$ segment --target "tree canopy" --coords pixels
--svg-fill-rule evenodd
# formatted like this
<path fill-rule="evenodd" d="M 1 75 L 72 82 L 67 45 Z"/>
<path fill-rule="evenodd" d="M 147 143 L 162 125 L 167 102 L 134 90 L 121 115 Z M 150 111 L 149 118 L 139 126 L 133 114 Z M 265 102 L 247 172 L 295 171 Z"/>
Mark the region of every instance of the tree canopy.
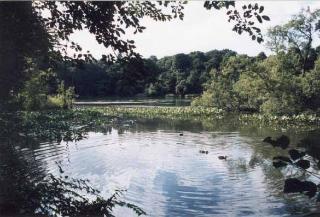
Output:
<path fill-rule="evenodd" d="M 313 67 L 308 61 L 313 54 L 314 58 L 315 53 L 312 48 L 312 44 L 316 35 L 319 31 L 320 25 L 319 21 L 320 13 L 320 9 L 311 12 L 310 9 L 302 9 L 300 13 L 296 15 L 294 15 L 290 21 L 283 25 L 278 25 L 270 29 L 267 34 L 268 38 L 267 45 L 271 50 L 277 53 L 284 51 L 285 52 L 293 52 L 298 55 L 301 66 L 302 73 Z"/>
<path fill-rule="evenodd" d="M 203 84 L 208 80 L 210 71 L 214 69 L 218 70 L 223 61 L 232 56 L 236 55 L 236 52 L 229 50 L 214 50 L 205 53 L 201 52 L 192 52 L 189 54 L 178 54 L 173 56 L 169 56 L 158 59 L 156 57 L 152 57 L 145 59 L 137 58 L 126 61 L 119 60 L 114 63 L 106 63 L 101 60 L 97 63 L 83 63 L 81 67 L 72 65 L 65 62 L 60 62 L 57 70 L 59 79 L 65 81 L 66 86 L 74 86 L 76 94 L 80 97 L 91 97 L 126 96 L 124 97 L 139 95 L 158 97 L 167 94 L 175 94 L 181 96 L 188 94 L 200 94 L 203 90 Z"/>
<path fill-rule="evenodd" d="M 1 77 L 1 103 L 18 96 L 26 81 L 32 77 L 34 73 L 29 74 L 25 73 L 30 61 L 37 65 L 40 70 L 54 68 L 57 62 L 63 58 L 74 63 L 79 63 L 79 60 L 90 61 L 95 61 L 89 51 L 83 51 L 79 45 L 70 41 L 70 35 L 76 31 L 86 29 L 93 34 L 98 43 L 102 44 L 111 51 L 102 57 L 102 61 L 114 61 L 118 58 L 126 59 L 140 56 L 135 50 L 134 40 L 124 38 L 127 30 L 133 30 L 135 34 L 142 32 L 145 28 L 141 23 L 142 17 L 148 17 L 157 21 L 169 21 L 176 18 L 183 19 L 184 15 L 183 9 L 186 2 L 175 1 L 157 2 L 141 1 L 143 2 L 119 1 L 104 2 L 88 1 L 79 2 L 75 1 L 33 1 L 29 2 L 0 2 L 1 19 L 0 23 L 1 33 L 0 56 L 2 60 L 0 65 Z M 205 9 L 225 10 L 229 21 L 234 23 L 233 30 L 239 33 L 246 32 L 255 40 L 259 42 L 263 41 L 261 31 L 256 25 L 270 18 L 263 14 L 265 8 L 256 4 L 246 4 L 240 8 L 236 7 L 235 2 L 225 2 L 213 1 L 204 3 Z M 73 49 L 75 55 L 69 58 L 67 50 Z"/>
<path fill-rule="evenodd" d="M 267 39 L 269 47 L 277 52 L 273 55 L 267 56 L 260 54 L 256 57 L 249 57 L 238 55 L 227 60 L 217 72 L 214 73 L 208 81 L 205 87 L 205 91 L 201 97 L 194 101 L 194 105 L 210 105 L 228 110 L 237 111 L 248 110 L 280 115 L 295 114 L 306 111 L 316 111 L 320 108 L 319 83 L 319 46 L 314 48 L 312 43 L 316 36 L 318 30 L 319 10 L 312 11 L 303 10 L 297 15 L 293 16 L 291 20 L 283 25 L 274 27 L 269 30 Z"/>

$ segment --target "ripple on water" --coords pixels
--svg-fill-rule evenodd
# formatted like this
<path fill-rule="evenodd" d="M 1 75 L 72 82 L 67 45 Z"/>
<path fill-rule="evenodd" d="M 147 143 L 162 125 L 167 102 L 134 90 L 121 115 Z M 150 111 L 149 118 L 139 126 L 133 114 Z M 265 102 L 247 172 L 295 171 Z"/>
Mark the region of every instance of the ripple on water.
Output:
<path fill-rule="evenodd" d="M 94 186 L 98 187 L 106 197 L 110 196 L 114 190 L 119 188 L 127 190 L 123 196 L 127 201 L 139 205 L 151 216 L 274 216 L 285 215 L 284 208 L 286 204 L 284 200 L 274 197 L 270 192 L 265 170 L 257 164 L 253 166 L 249 164 L 250 159 L 258 151 L 255 147 L 255 141 L 247 137 L 243 137 L 237 132 L 208 132 L 194 133 L 185 131 L 181 137 L 176 130 L 158 130 L 151 132 L 146 131 L 128 132 L 119 135 L 114 129 L 111 134 L 106 135 L 101 133 L 89 133 L 87 138 L 76 143 L 68 143 L 54 144 L 44 143 L 38 148 L 34 150 L 35 159 L 44 163 L 49 171 L 58 172 L 54 161 L 59 161 L 68 174 L 74 177 L 89 178 Z M 128 216 L 131 211 L 117 208 L 116 212 L 118 216 Z M 228 160 L 218 160 L 219 155 L 228 155 Z M 209 154 L 201 154 L 198 150 L 206 150 Z"/>

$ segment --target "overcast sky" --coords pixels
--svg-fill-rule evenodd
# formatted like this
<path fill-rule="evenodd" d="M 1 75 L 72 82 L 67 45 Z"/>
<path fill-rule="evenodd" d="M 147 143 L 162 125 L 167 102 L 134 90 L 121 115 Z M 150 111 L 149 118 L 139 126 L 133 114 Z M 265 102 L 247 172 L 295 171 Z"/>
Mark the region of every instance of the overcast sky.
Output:
<path fill-rule="evenodd" d="M 239 35 L 232 31 L 233 24 L 227 22 L 227 18 L 225 11 L 207 10 L 203 7 L 203 2 L 199 1 L 191 1 L 186 5 L 184 10 L 185 16 L 183 21 L 175 20 L 168 22 L 156 22 L 150 19 L 144 18 L 141 23 L 147 28 L 144 32 L 136 35 L 130 34 L 127 36 L 135 40 L 137 48 L 136 50 L 145 57 L 152 55 L 159 57 L 173 55 L 179 53 L 189 53 L 193 51 L 202 51 L 204 52 L 215 49 L 231 49 L 243 54 L 254 55 L 262 51 L 270 53 L 264 46 L 250 39 L 248 35 Z M 265 6 L 265 10 L 264 14 L 268 15 L 272 20 L 260 26 L 264 33 L 271 26 L 284 23 L 289 20 L 292 15 L 297 13 L 302 7 L 306 8 L 308 5 L 313 10 L 320 7 L 320 1 L 307 1 L 253 1 Z M 103 53 L 106 53 L 106 49 L 97 43 L 92 35 L 85 31 L 74 33 L 72 39 L 80 44 L 85 50 L 89 50 L 96 58 L 100 58 Z M 238 7 L 249 2 L 237 2 Z"/>

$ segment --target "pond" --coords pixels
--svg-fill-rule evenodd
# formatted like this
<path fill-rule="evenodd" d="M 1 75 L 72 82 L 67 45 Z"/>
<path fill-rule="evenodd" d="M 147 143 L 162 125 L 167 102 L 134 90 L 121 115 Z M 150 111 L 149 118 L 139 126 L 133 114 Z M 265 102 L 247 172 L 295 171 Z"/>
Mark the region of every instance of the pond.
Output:
<path fill-rule="evenodd" d="M 89 131 L 85 138 L 77 142 L 63 142 L 59 143 L 45 142 L 33 147 L 16 147 L 19 152 L 33 166 L 30 170 L 36 174 L 50 172 L 54 174 L 59 174 L 57 163 L 64 169 L 66 175 L 77 178 L 87 178 L 95 188 L 99 189 L 104 197 L 108 197 L 117 189 L 126 190 L 123 195 L 124 200 L 139 206 L 150 216 L 292 216 L 312 208 L 312 204 L 307 197 L 291 197 L 283 195 L 282 190 L 284 178 L 281 172 L 272 166 L 272 158 L 278 154 L 283 152 L 279 149 L 273 148 L 261 142 L 265 136 L 288 135 L 294 145 L 306 133 L 293 130 L 282 131 L 251 126 L 235 126 L 228 122 L 206 123 L 195 121 L 172 121 L 139 119 L 124 128 L 113 128 L 104 132 Z M 118 208 L 114 211 L 116 216 L 135 216 L 131 209 L 124 208 Z M 1 158 L 2 167 L 6 165 L 8 159 Z M 217 156 L 227 156 L 226 160 L 220 160 Z M 18 166 L 11 171 L 19 170 Z"/>

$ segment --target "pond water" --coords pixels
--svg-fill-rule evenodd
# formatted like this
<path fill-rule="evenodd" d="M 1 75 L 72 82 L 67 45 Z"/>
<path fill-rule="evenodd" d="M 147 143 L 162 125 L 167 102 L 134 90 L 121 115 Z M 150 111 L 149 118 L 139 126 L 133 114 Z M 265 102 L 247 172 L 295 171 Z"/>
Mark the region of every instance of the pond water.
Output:
<path fill-rule="evenodd" d="M 32 171 L 42 171 L 58 174 L 57 162 L 61 165 L 67 175 L 77 178 L 88 178 L 93 186 L 101 191 L 103 196 L 108 197 L 117 189 L 126 189 L 123 197 L 127 202 L 131 202 L 141 207 L 150 216 L 292 216 L 300 212 L 302 207 L 312 204 L 306 197 L 289 197 L 282 194 L 283 176 L 279 170 L 272 167 L 272 158 L 281 152 L 281 150 L 273 148 L 261 142 L 264 137 L 285 134 L 289 136 L 294 144 L 303 136 L 304 132 L 273 130 L 247 126 L 243 127 L 233 126 L 227 123 L 211 123 L 210 127 L 205 123 L 193 121 L 179 121 L 137 120 L 134 124 L 125 130 L 114 128 L 109 133 L 93 132 L 87 132 L 87 138 L 74 143 L 43 143 L 33 148 L 19 148 L 23 156 L 28 158 L 33 166 Z M 126 208 L 117 208 L 115 212 L 116 216 L 134 216 L 133 212 Z M 227 156 L 226 160 L 217 159 L 219 155 Z M 208 151 L 207 155 L 200 151 Z"/>

